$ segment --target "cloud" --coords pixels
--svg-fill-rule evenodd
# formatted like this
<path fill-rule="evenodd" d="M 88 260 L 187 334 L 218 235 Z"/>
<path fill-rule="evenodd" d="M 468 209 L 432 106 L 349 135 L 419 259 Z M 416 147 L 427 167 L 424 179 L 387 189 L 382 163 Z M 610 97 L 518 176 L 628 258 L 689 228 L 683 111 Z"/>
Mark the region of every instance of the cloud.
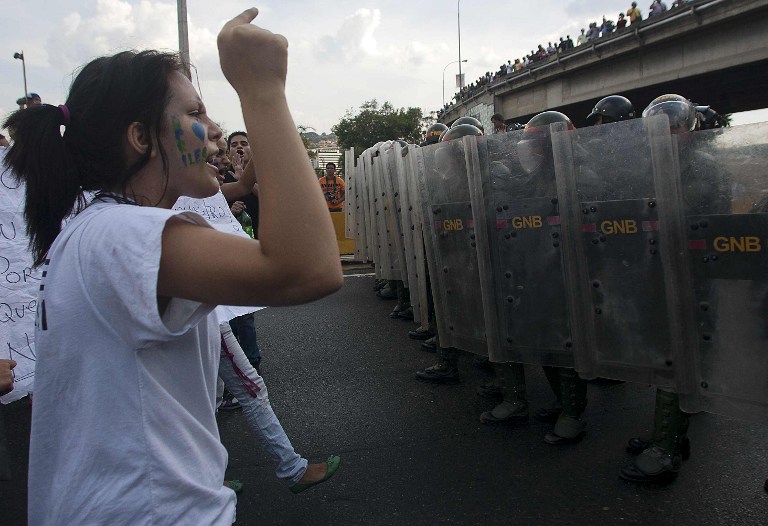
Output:
<path fill-rule="evenodd" d="M 381 12 L 377 9 L 359 9 L 352 15 L 345 18 L 341 26 L 335 35 L 326 35 L 321 38 L 317 49 L 316 56 L 324 61 L 331 59 L 337 62 L 340 57 L 344 62 L 354 62 L 377 57 L 381 54 L 374 34 L 381 22 Z"/>
<path fill-rule="evenodd" d="M 96 0 L 95 10 L 88 12 L 83 9 L 69 13 L 63 18 L 63 31 L 51 35 L 46 46 L 51 64 L 63 71 L 70 71 L 91 58 L 125 49 L 150 49 L 173 50 L 178 48 L 177 25 L 168 21 L 175 21 L 177 14 L 175 2 L 142 0 L 136 3 L 130 3 L 124 0 Z M 194 52 L 193 59 L 215 57 L 215 37 L 209 29 L 196 27 L 190 20 L 188 27 L 190 45 Z"/>

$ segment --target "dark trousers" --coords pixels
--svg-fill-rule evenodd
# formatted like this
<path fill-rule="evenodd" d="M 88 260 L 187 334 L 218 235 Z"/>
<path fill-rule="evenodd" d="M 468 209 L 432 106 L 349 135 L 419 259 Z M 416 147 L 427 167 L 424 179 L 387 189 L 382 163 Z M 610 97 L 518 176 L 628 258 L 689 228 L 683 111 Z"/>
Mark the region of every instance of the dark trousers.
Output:
<path fill-rule="evenodd" d="M 7 472 L 0 474 L 0 523 L 4 526 L 23 525 L 27 523 L 27 480 L 29 457 L 29 437 L 31 425 L 31 407 L 29 396 L 18 401 L 6 405 L 0 404 L 0 416 L 4 429 L 0 431 L 0 448 L 4 447 L 5 453 L 0 452 L 0 464 L 4 464 Z M 9 473 L 11 480 L 6 480 Z"/>
<path fill-rule="evenodd" d="M 243 350 L 246 356 L 250 362 L 261 361 L 261 356 L 256 337 L 255 322 L 253 314 L 251 313 L 230 320 L 230 325 L 234 334 Z"/>

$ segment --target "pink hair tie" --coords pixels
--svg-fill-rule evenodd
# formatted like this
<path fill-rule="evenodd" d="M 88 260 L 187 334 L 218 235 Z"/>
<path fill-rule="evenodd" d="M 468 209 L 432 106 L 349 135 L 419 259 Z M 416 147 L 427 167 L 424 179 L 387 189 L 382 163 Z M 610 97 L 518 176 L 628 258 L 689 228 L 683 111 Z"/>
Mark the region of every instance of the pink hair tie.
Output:
<path fill-rule="evenodd" d="M 71 119 L 71 115 L 69 110 L 66 105 L 61 105 L 57 106 L 61 111 L 64 117 L 64 125 L 66 126 L 70 125 Z"/>

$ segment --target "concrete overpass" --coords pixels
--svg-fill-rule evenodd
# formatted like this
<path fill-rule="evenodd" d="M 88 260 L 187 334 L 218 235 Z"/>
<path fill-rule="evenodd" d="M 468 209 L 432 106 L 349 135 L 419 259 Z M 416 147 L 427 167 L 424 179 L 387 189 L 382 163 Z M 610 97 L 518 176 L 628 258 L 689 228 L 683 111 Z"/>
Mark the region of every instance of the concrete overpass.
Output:
<path fill-rule="evenodd" d="M 768 107 L 768 0 L 697 0 L 688 6 L 672 10 L 610 35 L 549 58 L 544 62 L 495 82 L 443 114 L 439 120 L 447 124 L 464 115 L 472 115 L 490 126 L 490 115 L 498 111 L 509 121 L 524 122 L 539 112 L 552 109 L 565 112 L 579 127 L 598 99 L 611 94 L 621 94 L 629 98 L 639 113 L 656 96 L 666 93 L 679 93 L 700 104 L 709 104 L 720 113 L 731 113 Z"/>

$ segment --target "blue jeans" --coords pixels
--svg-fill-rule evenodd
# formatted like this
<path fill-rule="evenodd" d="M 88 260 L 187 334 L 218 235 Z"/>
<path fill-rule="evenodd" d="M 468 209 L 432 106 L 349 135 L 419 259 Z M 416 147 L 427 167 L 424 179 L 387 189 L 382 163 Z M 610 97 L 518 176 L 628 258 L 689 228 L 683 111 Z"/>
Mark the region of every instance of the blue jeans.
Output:
<path fill-rule="evenodd" d="M 268 398 L 267 388 L 263 380 L 250 364 L 232 331 L 229 323 L 224 323 L 220 325 L 222 345 L 219 369 L 219 376 L 228 390 L 233 394 L 243 408 L 243 413 L 251 429 L 255 432 L 262 447 L 272 458 L 277 465 L 276 476 L 294 485 L 302 478 L 307 469 L 308 461 L 297 454 L 274 412 Z"/>
<path fill-rule="evenodd" d="M 230 322 L 231 328 L 248 360 L 252 362 L 256 362 L 261 360 L 261 356 L 256 337 L 254 314 L 250 313 L 233 319 Z"/>

